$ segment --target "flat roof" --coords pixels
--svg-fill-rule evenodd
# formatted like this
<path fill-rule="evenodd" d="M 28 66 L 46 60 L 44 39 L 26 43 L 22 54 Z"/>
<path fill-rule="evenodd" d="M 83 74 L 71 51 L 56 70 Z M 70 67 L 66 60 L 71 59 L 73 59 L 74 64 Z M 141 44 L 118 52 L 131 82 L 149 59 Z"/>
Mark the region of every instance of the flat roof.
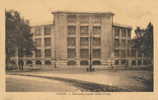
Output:
<path fill-rule="evenodd" d="M 52 14 L 62 13 L 71 14 L 102 14 L 107 15 L 105 14 L 114 15 L 114 13 L 110 12 L 101 12 L 97 11 L 99 12 L 95 11 L 97 12 L 91 11 L 52 11 Z"/>
<path fill-rule="evenodd" d="M 127 28 L 132 29 L 132 26 L 121 24 L 117 23 L 113 23 L 113 26 L 124 28 Z"/>

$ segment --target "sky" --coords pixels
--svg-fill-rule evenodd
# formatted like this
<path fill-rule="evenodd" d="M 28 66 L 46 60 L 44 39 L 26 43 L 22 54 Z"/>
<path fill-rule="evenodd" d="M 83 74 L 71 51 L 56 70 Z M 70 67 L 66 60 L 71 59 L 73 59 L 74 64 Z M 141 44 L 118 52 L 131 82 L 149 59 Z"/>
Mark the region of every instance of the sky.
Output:
<path fill-rule="evenodd" d="M 78 11 L 91 11 L 112 12 L 115 14 L 114 18 L 114 22 L 116 22 L 120 24 L 123 24 L 131 26 L 134 28 L 138 26 L 144 27 L 148 26 L 147 25 L 150 21 L 156 26 L 158 26 L 156 22 L 158 22 L 158 17 L 157 19 L 158 13 L 158 0 L 5 0 L 4 5 L 7 10 L 12 9 L 19 11 L 21 15 L 22 16 L 26 19 L 30 20 L 30 24 L 33 25 L 45 23 L 50 22 L 53 20 L 53 15 L 50 13 L 55 10 Z"/>

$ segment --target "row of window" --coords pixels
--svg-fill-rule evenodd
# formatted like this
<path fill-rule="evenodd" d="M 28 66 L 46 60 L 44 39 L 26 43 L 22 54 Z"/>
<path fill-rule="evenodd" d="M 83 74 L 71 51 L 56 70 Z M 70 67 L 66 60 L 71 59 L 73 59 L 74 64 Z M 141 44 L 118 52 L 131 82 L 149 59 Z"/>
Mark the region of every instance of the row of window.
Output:
<path fill-rule="evenodd" d="M 44 29 L 44 35 L 50 35 L 51 33 L 52 26 L 50 25 L 46 25 L 44 26 L 40 26 L 34 27 L 34 33 L 37 37 L 38 36 L 42 35 L 43 27 Z"/>
<path fill-rule="evenodd" d="M 120 39 L 122 40 L 118 39 L 116 39 L 115 38 L 114 43 L 115 48 L 121 47 L 125 47 L 130 46 L 130 42 L 132 42 L 130 40 Z"/>
<path fill-rule="evenodd" d="M 90 17 L 86 15 L 80 15 L 79 17 L 79 21 L 80 23 L 84 23 L 88 24 L 90 20 L 89 19 Z M 77 21 L 77 16 L 75 15 L 68 15 L 67 18 L 67 22 L 70 23 L 76 23 Z M 92 17 L 92 21 L 91 19 L 92 23 L 95 23 L 100 24 L 101 22 L 101 16 L 95 16 L 97 15 L 93 16 Z"/>
<path fill-rule="evenodd" d="M 132 60 L 131 65 L 147 65 L 152 63 L 148 60 Z M 115 60 L 115 65 L 128 65 L 129 61 L 125 59 L 121 60 Z"/>
<path fill-rule="evenodd" d="M 89 33 L 89 26 L 80 26 L 80 33 L 81 37 L 83 35 L 88 35 Z M 76 26 L 70 25 L 68 27 L 68 35 L 75 35 L 76 33 Z M 101 26 L 93 26 L 92 31 L 94 35 L 97 34 L 101 34 Z"/>
<path fill-rule="evenodd" d="M 88 46 L 89 44 L 89 37 L 80 37 L 80 46 Z M 101 45 L 101 41 L 100 37 L 93 37 L 91 41 L 92 41 L 92 46 L 100 46 Z M 76 46 L 76 38 L 74 37 L 68 37 L 68 46 Z"/>
<path fill-rule="evenodd" d="M 36 40 L 35 38 L 35 45 L 36 47 L 40 47 L 42 44 L 42 39 L 41 38 L 37 38 Z M 51 46 L 51 38 L 44 38 L 44 45 L 47 46 Z"/>
<path fill-rule="evenodd" d="M 33 61 L 29 60 L 27 60 L 25 64 L 28 65 L 32 65 L 33 63 Z M 44 64 L 48 65 L 52 64 L 50 60 L 46 60 L 45 59 Z M 35 64 L 40 65 L 43 63 L 39 60 L 37 60 L 36 59 Z M 11 64 L 16 64 L 16 62 L 15 61 L 11 61 Z M 24 61 L 22 60 L 20 61 L 24 63 Z"/>
<path fill-rule="evenodd" d="M 89 49 L 80 49 L 80 58 L 89 58 Z M 76 49 L 74 48 L 68 48 L 68 58 L 75 58 L 76 56 Z M 100 58 L 101 56 L 101 49 L 93 49 L 92 52 L 92 57 L 95 58 Z"/>
<path fill-rule="evenodd" d="M 88 60 L 82 60 L 81 62 L 80 60 L 80 65 L 89 65 L 90 64 Z M 67 62 L 67 65 L 76 65 L 77 64 L 76 61 L 72 60 L 71 60 Z M 98 60 L 94 61 L 91 63 L 94 65 L 101 65 L 101 62 Z"/>
<path fill-rule="evenodd" d="M 44 55 L 46 56 L 44 57 L 51 57 L 51 49 L 45 49 Z M 42 52 L 41 49 L 37 49 L 35 52 L 35 56 L 37 57 L 41 57 L 42 56 Z"/>
<path fill-rule="evenodd" d="M 131 37 L 131 30 L 130 29 L 120 28 L 115 27 L 114 29 L 115 37 L 119 37 L 121 34 L 121 37 Z"/>

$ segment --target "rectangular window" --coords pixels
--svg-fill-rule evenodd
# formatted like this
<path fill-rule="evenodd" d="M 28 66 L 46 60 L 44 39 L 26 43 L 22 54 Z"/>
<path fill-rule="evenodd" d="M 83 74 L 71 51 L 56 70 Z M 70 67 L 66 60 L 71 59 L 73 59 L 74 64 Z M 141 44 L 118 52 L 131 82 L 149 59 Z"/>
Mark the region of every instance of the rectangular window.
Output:
<path fill-rule="evenodd" d="M 120 55 L 119 50 L 115 50 L 114 53 L 114 55 L 115 57 L 119 57 Z"/>
<path fill-rule="evenodd" d="M 80 26 L 80 35 L 86 35 L 84 34 L 88 35 L 88 26 Z"/>
<path fill-rule="evenodd" d="M 80 46 L 88 46 L 89 42 L 89 38 L 87 37 L 81 37 L 80 40 Z"/>
<path fill-rule="evenodd" d="M 37 38 L 39 39 L 35 39 L 35 45 L 36 47 L 40 47 L 41 45 L 41 38 Z"/>
<path fill-rule="evenodd" d="M 35 35 L 37 36 L 41 35 L 41 30 L 42 32 L 41 27 L 37 26 L 39 27 L 35 27 Z"/>
<path fill-rule="evenodd" d="M 101 56 L 101 50 L 99 49 L 93 49 L 93 58 L 100 58 Z"/>
<path fill-rule="evenodd" d="M 94 16 L 93 19 L 93 23 L 97 24 L 101 24 L 101 16 Z"/>
<path fill-rule="evenodd" d="M 68 40 L 68 46 L 76 46 L 76 38 L 74 37 L 69 37 Z"/>
<path fill-rule="evenodd" d="M 47 25 L 45 26 L 44 27 L 44 34 L 46 35 L 50 35 L 51 33 L 51 25 Z"/>
<path fill-rule="evenodd" d="M 126 45 L 126 40 L 122 40 L 122 47 L 125 47 Z"/>
<path fill-rule="evenodd" d="M 44 39 L 45 45 L 46 46 L 50 46 L 51 44 L 51 38 L 46 38 Z"/>
<path fill-rule="evenodd" d="M 51 49 L 45 49 L 45 57 L 51 57 Z"/>
<path fill-rule="evenodd" d="M 121 29 L 122 35 L 122 37 L 126 37 L 126 29 Z"/>
<path fill-rule="evenodd" d="M 121 50 L 121 57 L 126 57 L 126 53 L 125 50 Z"/>
<path fill-rule="evenodd" d="M 89 58 L 89 50 L 87 49 L 80 49 L 80 58 Z"/>
<path fill-rule="evenodd" d="M 84 15 L 85 16 L 79 16 L 79 20 L 81 24 L 83 23 L 87 23 L 85 24 L 89 23 L 89 17 Z"/>
<path fill-rule="evenodd" d="M 132 57 L 136 57 L 136 50 L 134 49 L 131 50 L 131 55 Z"/>
<path fill-rule="evenodd" d="M 115 37 L 119 37 L 120 33 L 120 29 L 117 27 L 114 28 Z"/>
<path fill-rule="evenodd" d="M 115 48 L 116 48 L 120 47 L 120 43 L 119 39 L 115 39 L 114 44 Z"/>
<path fill-rule="evenodd" d="M 93 37 L 92 44 L 93 42 L 93 46 L 100 46 L 101 44 L 101 38 L 97 37 Z"/>
<path fill-rule="evenodd" d="M 68 58 L 75 58 L 76 56 L 76 49 L 73 49 L 69 48 L 68 51 Z"/>
<path fill-rule="evenodd" d="M 37 51 L 36 49 L 35 56 L 37 57 L 41 57 L 41 50 L 39 48 Z"/>
<path fill-rule="evenodd" d="M 93 34 L 101 34 L 101 26 L 93 26 Z"/>
<path fill-rule="evenodd" d="M 76 23 L 76 15 L 68 15 L 67 18 L 68 23 Z"/>
<path fill-rule="evenodd" d="M 75 35 L 76 33 L 76 26 L 68 26 L 68 35 Z"/>

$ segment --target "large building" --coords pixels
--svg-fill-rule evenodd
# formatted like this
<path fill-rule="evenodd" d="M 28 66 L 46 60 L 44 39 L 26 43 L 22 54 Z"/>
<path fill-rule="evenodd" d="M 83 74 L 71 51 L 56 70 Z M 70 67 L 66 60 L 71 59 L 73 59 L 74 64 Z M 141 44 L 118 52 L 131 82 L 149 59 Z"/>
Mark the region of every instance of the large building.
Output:
<path fill-rule="evenodd" d="M 143 65 L 143 61 L 142 57 L 137 61 L 136 52 L 133 53 L 133 49 L 131 47 L 131 33 L 132 27 L 118 24 L 115 24 L 113 21 L 114 14 L 110 12 L 71 12 L 58 11 L 52 12 L 54 19 L 51 24 L 44 25 L 32 26 L 33 39 L 37 48 L 32 57 L 24 57 L 23 59 L 26 65 L 30 65 L 30 64 L 34 67 L 40 66 L 41 69 L 51 68 L 58 67 L 70 67 L 68 66 L 77 67 L 88 67 L 91 63 L 94 68 L 109 68 L 112 66 L 116 68 L 134 66 L 138 65 L 141 60 L 141 65 Z"/>

